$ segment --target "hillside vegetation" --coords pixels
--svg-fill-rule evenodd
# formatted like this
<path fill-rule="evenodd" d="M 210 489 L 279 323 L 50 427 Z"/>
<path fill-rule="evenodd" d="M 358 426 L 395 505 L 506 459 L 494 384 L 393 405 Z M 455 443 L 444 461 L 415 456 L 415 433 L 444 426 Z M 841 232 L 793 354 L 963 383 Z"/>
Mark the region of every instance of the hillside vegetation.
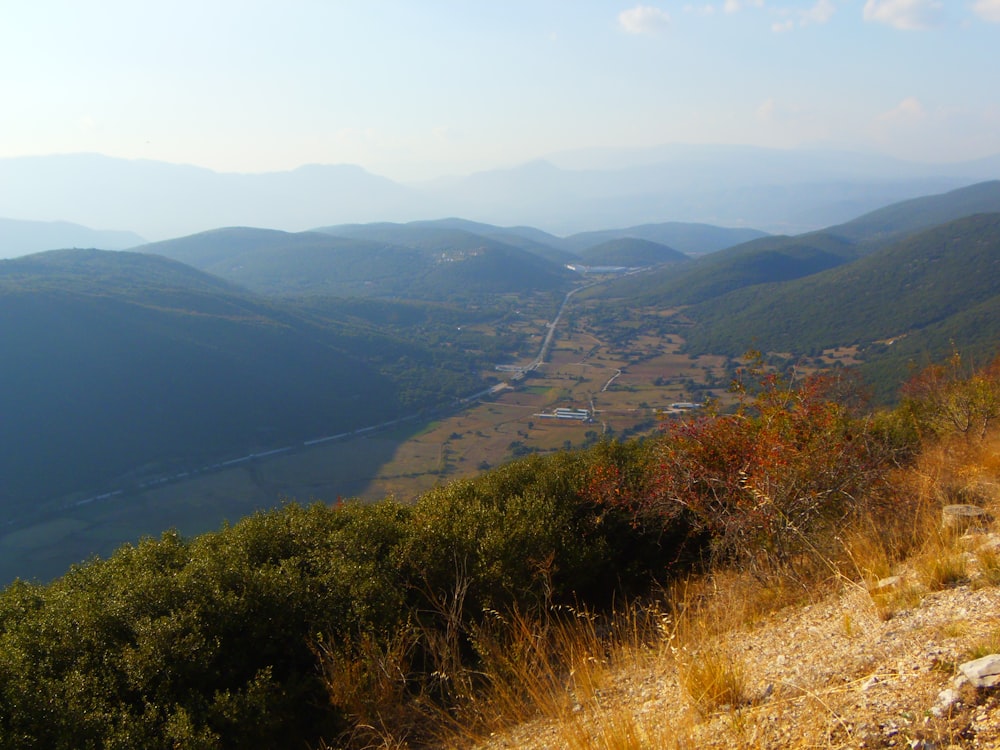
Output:
<path fill-rule="evenodd" d="M 641 267 L 690 261 L 688 256 L 666 245 L 636 238 L 621 238 L 607 241 L 581 251 L 580 260 L 584 263 L 591 265 L 621 266 L 628 267 Z"/>
<path fill-rule="evenodd" d="M 166 256 L 265 295 L 284 296 L 386 297 L 440 301 L 476 299 L 480 303 L 482 295 L 568 290 L 577 276 L 560 262 L 501 241 L 459 229 L 421 225 L 372 224 L 334 228 L 347 236 L 335 236 L 324 230 L 297 233 L 245 228 L 226 228 L 143 246 L 138 251 Z"/>
<path fill-rule="evenodd" d="M 923 363 L 946 356 L 952 342 L 960 342 L 969 354 L 981 358 L 991 355 L 1000 330 L 992 314 L 1000 303 L 1000 213 L 971 216 L 912 235 L 849 264 L 787 284 L 773 284 L 741 290 L 695 307 L 687 312 L 698 322 L 687 335 L 690 351 L 738 354 L 743 341 L 753 340 L 756 346 L 769 351 L 813 353 L 840 346 L 856 346 L 878 358 L 891 354 L 893 358 L 878 362 L 883 372 L 896 364 L 895 383 L 904 372 L 898 367 L 912 357 Z M 881 341 L 892 341 L 891 346 L 875 344 Z"/>
<path fill-rule="evenodd" d="M 916 232 L 979 213 L 1000 212 L 1000 182 L 987 182 L 938 195 L 929 196 L 888 206 L 841 225 L 792 237 L 782 236 L 765 237 L 736 245 L 699 259 L 681 268 L 668 268 L 621 280 L 605 286 L 599 293 L 655 305 L 668 306 L 704 303 L 740 289 L 750 289 L 762 284 L 785 282 L 813 275 L 853 261 Z"/>
<path fill-rule="evenodd" d="M 371 322 L 333 310 L 305 312 L 264 300 L 222 280 L 157 256 L 95 251 L 55 251 L 0 263 L 0 344 L 5 352 L 0 369 L 0 437 L 5 448 L 0 457 L 0 505 L 12 521 L 45 498 L 76 491 L 126 485 L 144 475 L 191 470 L 208 462 L 366 426 L 450 400 L 480 386 L 479 359 L 460 350 L 430 350 L 413 330 L 404 338 L 378 331 Z"/>
<path fill-rule="evenodd" d="M 951 417 L 964 412 L 974 436 L 988 434 L 1000 412 L 1000 366 L 969 374 L 956 359 L 915 383 L 900 411 L 873 419 L 851 409 L 841 381 L 818 377 L 793 388 L 752 364 L 736 386 L 743 405 L 734 413 L 668 424 L 660 438 L 527 459 L 430 491 L 411 507 L 387 501 L 371 505 L 290 506 L 187 541 L 170 532 L 77 567 L 47 586 L 18 582 L 0 594 L 0 745 L 11 748 L 282 748 L 302 746 L 385 747 L 457 746 L 540 709 L 541 683 L 586 702 L 588 653 L 550 646 L 581 624 L 594 623 L 615 604 L 696 571 L 749 570 L 802 596 L 835 570 L 858 576 L 843 540 L 865 538 L 891 560 L 912 548 L 912 523 L 921 511 L 919 499 L 900 485 L 899 473 L 918 453 L 918 436 L 941 440 L 956 432 Z M 658 615 L 636 631 L 669 639 L 672 627 L 657 630 Z M 713 697 L 708 710 L 742 698 Z M 663 607 L 681 606 L 683 599 L 668 597 Z"/>

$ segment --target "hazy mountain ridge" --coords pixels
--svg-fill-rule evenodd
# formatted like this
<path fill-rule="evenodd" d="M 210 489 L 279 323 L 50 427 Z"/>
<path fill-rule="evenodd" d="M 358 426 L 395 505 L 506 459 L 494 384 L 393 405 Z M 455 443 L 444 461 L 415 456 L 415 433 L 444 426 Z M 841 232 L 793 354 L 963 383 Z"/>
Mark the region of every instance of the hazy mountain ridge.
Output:
<path fill-rule="evenodd" d="M 668 245 L 631 237 L 624 237 L 605 241 L 580 252 L 580 260 L 588 265 L 605 266 L 642 267 L 673 263 L 688 262 L 690 257 Z"/>
<path fill-rule="evenodd" d="M 96 230 L 76 224 L 60 221 L 44 222 L 17 220 L 0 218 L 0 259 L 16 257 L 49 250 L 71 247 L 98 247 L 108 250 L 126 249 L 144 242 L 143 238 L 132 232 L 112 230 L 108 231 Z"/>
<path fill-rule="evenodd" d="M 942 195 L 923 196 L 887 206 L 845 223 L 829 228 L 828 232 L 859 242 L 865 248 L 876 247 L 900 236 L 954 220 L 963 216 L 1000 211 L 1000 180 L 990 180 L 952 191 Z"/>
<path fill-rule="evenodd" d="M 81 154 L 0 159 L 0 215 L 35 221 L 63 220 L 90 226 L 124 228 L 154 239 L 181 236 L 221 226 L 261 225 L 294 232 L 343 222 L 408 221 L 434 216 L 461 216 L 495 225 L 537 226 L 547 231 L 568 234 L 611 226 L 634 226 L 666 219 L 790 233 L 828 226 L 891 203 L 996 177 L 1000 172 L 996 159 L 956 165 L 921 165 L 827 151 L 678 147 L 647 151 L 650 160 L 638 166 L 627 149 L 607 158 L 601 168 L 567 168 L 543 161 L 451 179 L 405 185 L 372 174 L 354 165 L 310 165 L 289 171 L 257 174 L 218 173 L 199 167 Z"/>
<path fill-rule="evenodd" d="M 661 223 L 580 233 L 569 236 L 562 240 L 562 246 L 578 252 L 603 242 L 616 239 L 633 238 L 645 240 L 665 245 L 690 255 L 699 255 L 713 252 L 746 242 L 768 234 L 754 229 L 730 228 L 706 224 L 678 222 L 665 222 Z"/>

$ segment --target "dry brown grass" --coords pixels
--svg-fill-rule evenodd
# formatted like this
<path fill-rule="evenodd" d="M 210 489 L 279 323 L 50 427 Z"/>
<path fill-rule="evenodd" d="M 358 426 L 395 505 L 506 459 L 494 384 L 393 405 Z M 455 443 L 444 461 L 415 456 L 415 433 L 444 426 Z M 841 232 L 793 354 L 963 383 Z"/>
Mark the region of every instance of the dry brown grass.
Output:
<path fill-rule="evenodd" d="M 642 643 L 643 652 L 688 700 L 689 710 L 649 713 L 627 704 L 610 702 L 603 697 L 623 676 L 615 671 L 630 660 L 620 654 L 602 663 L 599 686 L 589 692 L 590 701 L 574 702 L 573 710 L 552 713 L 546 742 L 531 747 L 609 748 L 695 747 L 704 741 L 707 726 L 714 747 L 848 747 L 859 741 L 858 729 L 851 720 L 851 708 L 870 673 L 839 685 L 788 692 L 759 704 L 748 676 L 760 670 L 753 653 L 740 650 L 746 635 L 781 611 L 798 611 L 803 604 L 819 601 L 839 588 L 844 602 L 857 602 L 839 613 L 840 636 L 864 641 L 874 622 L 884 622 L 902 611 L 919 607 L 927 593 L 969 581 L 971 576 L 988 585 L 1000 584 L 1000 551 L 988 546 L 976 549 L 973 568 L 964 541 L 941 527 L 941 504 L 974 500 L 995 513 L 999 498 L 986 496 L 1000 476 L 1000 442 L 995 439 L 981 445 L 936 446 L 925 451 L 912 469 L 899 471 L 893 479 L 903 500 L 897 513 L 878 519 L 859 519 L 839 533 L 840 557 L 796 569 L 794 577 L 779 569 L 749 572 L 720 570 L 673 585 L 662 593 L 672 612 L 659 629 L 659 644 L 650 645 L 648 629 Z M 942 622 L 935 637 L 957 641 L 971 639 L 971 626 L 963 619 Z M 912 736 L 949 741 L 959 738 L 953 725 L 943 722 L 917 730 L 914 718 Z M 1000 629 L 968 649 L 969 658 L 1000 651 Z M 914 700 L 933 700 L 936 688 L 921 687 L 930 698 L 916 691 Z M 878 588 L 878 581 L 899 574 L 897 583 Z M 638 613 L 630 615 L 633 622 L 643 619 Z"/>
<path fill-rule="evenodd" d="M 627 719 L 626 715 L 602 703 L 602 697 L 620 673 L 641 670 L 660 657 L 660 647 L 671 640 L 663 635 L 670 627 L 670 619 L 653 604 L 626 606 L 608 616 L 598 616 L 583 609 L 557 608 L 538 616 L 521 613 L 494 614 L 473 636 L 472 641 L 481 661 L 478 676 L 484 680 L 480 690 L 468 693 L 453 712 L 441 717 L 440 744 L 447 747 L 475 744 L 527 721 L 547 720 L 558 726 L 565 747 L 595 747 L 583 743 L 583 737 L 595 733 L 604 738 L 597 747 L 617 748 L 644 747 L 653 730 Z"/>
<path fill-rule="evenodd" d="M 678 669 L 680 684 L 695 708 L 703 714 L 740 707 L 749 701 L 745 661 L 733 648 L 719 643 L 686 653 L 678 658 Z"/>
<path fill-rule="evenodd" d="M 973 580 L 988 585 L 1000 584 L 1000 551 L 978 543 L 976 547 L 941 526 L 940 505 L 991 487 L 1000 475 L 999 441 L 983 445 L 938 445 L 926 450 L 913 467 L 892 478 L 902 497 L 896 513 L 857 520 L 817 548 L 836 550 L 831 558 L 798 561 L 782 570 L 759 565 L 750 570 L 719 569 L 670 585 L 655 602 L 634 603 L 606 616 L 569 608 L 533 613 L 493 613 L 469 638 L 479 657 L 477 672 L 459 676 L 469 688 L 448 712 L 423 714 L 423 722 L 433 724 L 436 747 L 543 748 L 626 750 L 712 746 L 734 748 L 854 747 L 863 737 L 852 716 L 872 671 L 855 672 L 828 683 L 791 682 L 762 693 L 761 677 L 772 665 L 760 662 L 767 655 L 743 647 L 756 630 L 772 628 L 782 642 L 781 621 L 800 619 L 806 605 L 824 607 L 831 599 L 839 602 L 828 633 L 816 639 L 814 659 L 822 660 L 823 637 L 865 644 L 884 621 L 918 607 L 927 594 Z M 359 715 L 367 710 L 370 747 L 406 748 L 406 734 L 382 732 L 379 724 L 398 692 L 397 668 L 406 658 L 406 644 L 400 643 L 396 652 L 366 652 L 362 642 L 355 651 L 363 661 L 382 665 L 385 683 L 371 686 L 376 704 L 354 704 Z M 981 627 L 961 618 L 942 620 L 929 637 L 964 643 L 969 658 L 1000 651 L 1000 628 L 985 638 Z M 931 706 L 943 676 L 914 672 L 911 705 Z M 948 742 L 959 736 L 948 722 L 920 726 L 901 707 L 911 735 Z M 979 502 L 996 512 L 996 501 L 979 494 Z M 888 576 L 900 576 L 895 584 L 877 586 Z"/>

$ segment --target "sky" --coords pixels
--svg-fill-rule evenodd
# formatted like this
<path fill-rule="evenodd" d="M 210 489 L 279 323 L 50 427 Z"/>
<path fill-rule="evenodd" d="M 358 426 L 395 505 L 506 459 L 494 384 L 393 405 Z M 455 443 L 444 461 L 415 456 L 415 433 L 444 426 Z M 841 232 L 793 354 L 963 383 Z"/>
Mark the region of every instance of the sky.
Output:
<path fill-rule="evenodd" d="M 778 148 L 827 147 L 869 151 L 922 162 L 950 162 L 1000 154 L 1000 0 L 738 0 L 634 3 L 593 0 L 181 0 L 151 3 L 145 0 L 0 0 L 0 157 L 84 152 L 198 165 L 218 171 L 247 173 L 286 170 L 305 164 L 357 164 L 375 173 L 405 182 L 503 168 L 577 149 L 646 147 L 664 144 L 741 144 Z"/>

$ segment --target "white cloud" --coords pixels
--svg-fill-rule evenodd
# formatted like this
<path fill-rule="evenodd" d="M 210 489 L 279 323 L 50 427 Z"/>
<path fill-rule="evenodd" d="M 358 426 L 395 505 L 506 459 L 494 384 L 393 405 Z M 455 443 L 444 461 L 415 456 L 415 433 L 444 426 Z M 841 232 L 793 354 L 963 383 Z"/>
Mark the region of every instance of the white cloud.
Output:
<path fill-rule="evenodd" d="M 725 0 L 723 7 L 724 12 L 729 13 L 734 13 L 739 11 L 744 7 L 751 7 L 760 8 L 764 6 L 764 0 Z"/>
<path fill-rule="evenodd" d="M 684 13 L 695 13 L 703 15 L 713 15 L 716 10 L 714 6 L 710 4 L 697 5 L 687 4 L 683 8 Z"/>
<path fill-rule="evenodd" d="M 800 21 L 801 25 L 814 24 L 823 24 L 828 22 L 834 14 L 836 9 L 832 0 L 818 0 L 812 8 L 801 12 Z"/>
<path fill-rule="evenodd" d="M 801 27 L 827 23 L 833 16 L 836 11 L 836 6 L 833 0 L 816 0 L 813 6 L 804 10 L 783 8 L 771 11 L 783 20 L 771 24 L 772 31 L 776 33 L 789 32 L 797 25 Z"/>
<path fill-rule="evenodd" d="M 628 34 L 655 34 L 661 32 L 669 25 L 670 17 L 667 12 L 652 6 L 639 5 L 633 8 L 621 12 L 618 17 L 619 24 Z"/>
<path fill-rule="evenodd" d="M 974 12 L 983 19 L 990 22 L 1000 23 L 1000 0 L 977 0 L 972 7 Z"/>
<path fill-rule="evenodd" d="M 903 122 L 919 120 L 925 118 L 925 111 L 921 102 L 916 97 L 908 97 L 904 99 L 892 109 L 879 115 L 877 119 L 881 122 Z"/>
<path fill-rule="evenodd" d="M 940 0 L 867 0 L 863 10 L 863 16 L 866 21 L 874 21 L 884 23 L 897 29 L 906 30 L 914 30 L 925 29 L 937 25 L 943 4 Z"/>

